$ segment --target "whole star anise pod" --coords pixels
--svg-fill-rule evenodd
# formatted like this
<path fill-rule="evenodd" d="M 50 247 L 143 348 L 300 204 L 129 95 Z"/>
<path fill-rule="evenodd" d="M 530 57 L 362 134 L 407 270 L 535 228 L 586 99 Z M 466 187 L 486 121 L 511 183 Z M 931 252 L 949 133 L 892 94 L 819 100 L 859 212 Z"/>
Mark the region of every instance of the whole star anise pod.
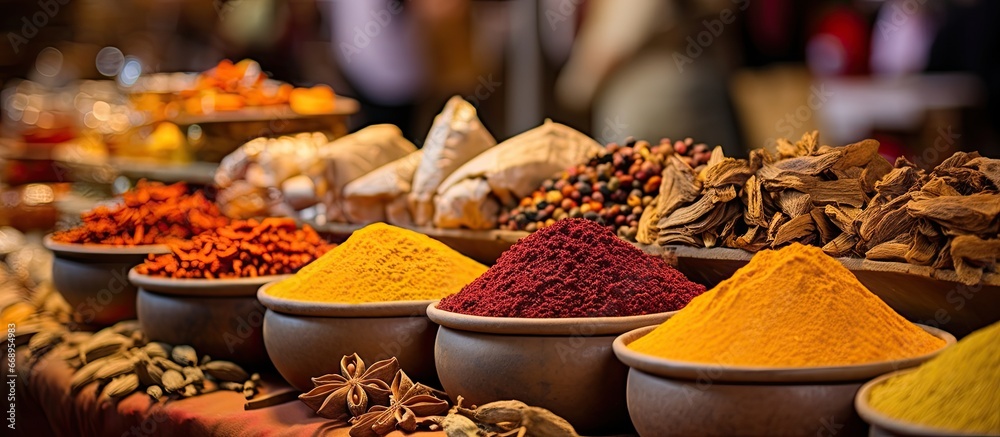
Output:
<path fill-rule="evenodd" d="M 344 356 L 340 362 L 341 374 L 331 374 L 311 379 L 316 387 L 307 393 L 300 395 L 299 399 L 321 416 L 330 419 L 343 420 L 361 415 L 367 412 L 370 406 L 389 406 L 391 392 L 389 383 L 399 370 L 399 364 L 395 357 L 375 363 L 367 369 L 361 358 L 356 353 L 349 356 Z"/>
<path fill-rule="evenodd" d="M 373 406 L 367 413 L 352 419 L 352 426 L 349 432 L 350 437 L 376 437 L 383 436 L 398 428 L 408 432 L 414 432 L 421 425 L 428 425 L 432 423 L 431 417 L 441 415 L 448 411 L 450 405 L 447 401 L 434 396 L 434 390 L 419 383 L 415 384 L 401 369 L 393 379 L 389 406 Z"/>

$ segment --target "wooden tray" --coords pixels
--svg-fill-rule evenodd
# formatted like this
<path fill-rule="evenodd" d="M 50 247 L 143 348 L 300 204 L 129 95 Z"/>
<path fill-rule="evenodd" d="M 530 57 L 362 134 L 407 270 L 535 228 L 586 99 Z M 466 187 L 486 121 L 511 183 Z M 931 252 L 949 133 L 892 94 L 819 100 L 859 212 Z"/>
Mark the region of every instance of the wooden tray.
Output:
<path fill-rule="evenodd" d="M 985 274 L 981 284 L 968 286 L 960 282 L 954 271 L 934 269 L 905 263 L 873 261 L 854 258 L 837 258 L 841 263 L 855 274 L 864 285 L 902 315 L 913 322 L 942 329 L 960 338 L 975 330 L 1000 321 L 1000 274 Z M 732 276 L 735 271 L 748 263 L 753 254 L 738 249 L 720 248 L 698 248 L 678 246 L 661 247 L 636 244 L 647 253 L 661 256 L 672 252 L 676 256 L 678 269 L 693 280 L 711 287 Z"/>

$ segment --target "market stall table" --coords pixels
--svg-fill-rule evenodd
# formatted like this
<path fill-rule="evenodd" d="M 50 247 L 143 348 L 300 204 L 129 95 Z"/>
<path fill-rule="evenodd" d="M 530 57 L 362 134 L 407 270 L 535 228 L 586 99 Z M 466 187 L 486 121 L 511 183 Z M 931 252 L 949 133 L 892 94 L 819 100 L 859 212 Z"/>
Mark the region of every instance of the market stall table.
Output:
<path fill-rule="evenodd" d="M 244 410 L 246 401 L 240 392 L 220 391 L 190 398 L 154 401 L 145 393 L 134 393 L 116 402 L 99 396 L 96 384 L 90 384 L 75 394 L 71 394 L 70 385 L 73 369 L 57 357 L 58 348 L 29 367 L 22 347 L 18 350 L 17 425 L 15 434 L 35 437 L 50 436 L 148 436 L 156 435 L 173 436 L 292 436 L 315 435 L 348 436 L 349 426 L 320 417 L 304 404 L 296 400 L 254 410 Z M 256 400 L 291 388 L 283 382 L 274 382 L 275 378 L 265 378 L 264 386 Z M 428 436 L 444 435 L 440 433 L 422 433 Z M 404 435 L 398 431 L 389 435 Z"/>

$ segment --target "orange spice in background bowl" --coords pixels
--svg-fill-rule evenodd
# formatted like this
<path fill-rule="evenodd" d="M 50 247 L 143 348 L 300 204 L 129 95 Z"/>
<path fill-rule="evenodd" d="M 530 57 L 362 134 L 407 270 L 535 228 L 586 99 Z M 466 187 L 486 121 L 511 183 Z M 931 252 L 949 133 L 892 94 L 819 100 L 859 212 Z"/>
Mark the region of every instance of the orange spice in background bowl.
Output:
<path fill-rule="evenodd" d="M 146 261 L 129 272 L 129 280 L 139 288 L 136 303 L 138 320 L 142 329 L 151 340 L 175 344 L 189 344 L 207 355 L 246 364 L 268 364 L 262 336 L 262 325 L 265 308 L 256 299 L 257 289 L 266 283 L 283 279 L 324 254 L 335 246 L 326 242 L 308 224 L 300 228 L 291 218 L 268 218 L 261 220 L 237 220 L 226 226 L 200 234 L 189 240 L 169 243 L 171 254 L 150 255 Z"/>
<path fill-rule="evenodd" d="M 75 322 L 94 327 L 108 326 L 122 320 L 136 318 L 135 303 L 136 289 L 127 278 L 129 269 L 142 262 L 148 254 L 168 253 L 169 249 L 164 243 L 189 237 L 226 224 L 230 221 L 221 214 L 217 206 L 200 192 L 189 194 L 185 183 L 169 185 L 140 181 L 134 189 L 121 195 L 111 203 L 99 206 L 81 215 L 82 224 L 69 230 L 57 232 L 45 238 L 44 245 L 55 253 L 52 269 L 53 284 L 73 309 Z"/>

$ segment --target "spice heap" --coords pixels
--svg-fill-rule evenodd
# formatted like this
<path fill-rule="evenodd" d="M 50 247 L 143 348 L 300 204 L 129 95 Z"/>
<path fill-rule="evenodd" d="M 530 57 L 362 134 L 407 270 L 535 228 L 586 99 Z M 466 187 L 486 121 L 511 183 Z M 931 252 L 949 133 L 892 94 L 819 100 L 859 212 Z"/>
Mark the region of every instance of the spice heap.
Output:
<path fill-rule="evenodd" d="M 636 141 L 630 138 L 622 145 L 611 143 L 590 158 L 588 162 L 572 167 L 557 177 L 547 180 L 531 195 L 522 199 L 517 207 L 500 215 L 499 224 L 500 229 L 535 231 L 564 218 L 584 218 L 608 226 L 620 236 L 634 241 L 637 232 L 639 220 L 644 208 L 651 204 L 660 189 L 663 164 L 672 156 L 692 167 L 697 167 L 708 162 L 712 153 L 705 144 L 695 144 L 691 138 L 674 142 L 664 138 L 657 146 L 645 141 Z"/>
<path fill-rule="evenodd" d="M 878 141 L 867 140 L 839 148 L 818 145 L 818 133 L 812 132 L 795 143 L 780 138 L 775 155 L 762 148 L 752 151 L 748 160 L 715 156 L 707 167 L 698 172 L 680 165 L 669 166 L 664 175 L 666 182 L 655 213 L 657 220 L 652 224 L 659 244 L 681 244 L 710 247 L 720 245 L 754 251 L 782 246 L 791 242 L 821 245 L 826 244 L 838 237 L 844 229 L 841 217 L 856 213 L 875 194 L 875 183 L 891 170 L 891 165 L 877 153 Z"/>
<path fill-rule="evenodd" d="M 630 348 L 642 353 L 674 360 L 740 366 L 808 367 L 861 364 L 916 357 L 941 349 L 946 343 L 904 319 L 862 285 L 849 270 L 818 248 L 795 243 L 779 250 L 768 250 L 757 253 L 748 264 L 713 289 L 692 300 L 688 306 L 645 336 L 630 344 Z"/>
<path fill-rule="evenodd" d="M 250 375 L 238 365 L 227 361 L 213 360 L 207 356 L 199 358 L 194 348 L 185 345 L 173 346 L 158 342 L 149 342 L 136 321 L 125 321 L 97 332 L 70 332 L 64 329 L 40 332 L 29 341 L 29 360 L 33 363 L 57 348 L 61 348 L 58 356 L 66 360 L 69 365 L 76 369 L 70 383 L 73 394 L 94 382 L 99 382 L 100 394 L 112 398 L 121 398 L 141 389 L 156 401 L 165 396 L 189 397 L 218 390 L 230 390 L 240 392 L 249 400 L 258 392 L 259 374 Z"/>
<path fill-rule="evenodd" d="M 172 253 L 163 255 L 150 255 L 146 262 L 136 267 L 136 271 L 140 274 L 178 278 L 233 278 L 288 274 L 293 273 L 322 255 L 333 247 L 325 241 L 308 225 L 298 230 L 295 220 L 288 218 L 268 218 L 261 221 L 254 220 L 234 221 L 230 225 L 200 234 L 188 240 L 169 243 Z"/>
<path fill-rule="evenodd" d="M 544 318 L 629 316 L 674 311 L 684 307 L 690 300 L 705 291 L 704 286 L 692 282 L 659 258 L 648 255 L 632 245 L 618 238 L 608 229 L 592 221 L 580 219 L 565 219 L 521 239 L 501 256 L 493 267 L 459 292 L 442 300 L 437 307 L 442 310 L 479 316 Z"/>
<path fill-rule="evenodd" d="M 872 388 L 869 403 L 874 409 L 895 419 L 950 431 L 995 435 L 1000 434 L 1000 359 L 1000 323 L 995 323 L 971 334 L 912 372 L 891 378 L 883 383 Z"/>
<path fill-rule="evenodd" d="M 965 284 L 977 284 L 985 271 L 994 271 L 1000 253 L 1000 160 L 981 157 L 978 153 L 957 152 L 927 174 L 903 158 L 897 160 L 895 167 L 874 186 L 877 193 L 866 206 L 865 210 L 846 219 L 845 233 L 823 248 L 833 256 L 861 255 L 874 260 L 897 261 L 943 269 L 953 268 Z"/>
<path fill-rule="evenodd" d="M 201 193 L 187 194 L 187 186 L 183 183 L 168 185 L 140 180 L 134 189 L 122 194 L 120 201 L 110 205 L 103 205 L 81 215 L 83 225 L 69 230 L 55 233 L 51 239 L 63 243 L 119 245 L 127 246 L 164 243 L 177 239 L 184 239 L 227 224 L 229 220 L 222 216 L 217 206 Z"/>
<path fill-rule="evenodd" d="M 415 300 L 435 300 L 453 293 L 486 271 L 486 267 L 453 250 L 444 244 L 419 233 L 378 222 L 356 231 L 343 243 L 300 270 L 297 274 L 270 287 L 267 292 L 275 297 L 318 302 L 358 303 Z"/>
<path fill-rule="evenodd" d="M 472 408 L 462 407 L 462 397 L 458 396 L 457 404 L 449 410 L 449 404 L 444 393 L 411 380 L 400 368 L 395 357 L 367 366 L 357 354 L 342 357 L 339 374 L 330 374 L 313 378 L 314 389 L 299 396 L 300 400 L 322 417 L 340 421 L 348 421 L 352 425 L 349 431 L 350 437 L 374 437 L 386 435 L 398 429 L 410 433 L 423 429 L 443 430 L 447 436 L 526 435 L 576 437 L 576 432 L 568 422 L 543 408 L 529 406 L 519 401 L 499 401 Z"/>
<path fill-rule="evenodd" d="M 878 154 L 878 141 L 868 140 L 837 148 L 818 144 L 818 133 L 812 131 L 795 143 L 779 138 L 776 155 L 762 149 L 751 151 L 749 160 L 726 158 L 714 151 L 707 166 L 699 171 L 676 159 L 668 159 L 664 166 L 659 194 L 640 218 L 636 240 L 642 243 L 677 244 L 709 247 L 722 246 L 754 251 L 782 246 L 792 242 L 821 246 L 830 256 L 857 256 L 877 260 L 906 262 L 941 269 L 954 268 L 961 281 L 971 285 L 980 281 L 984 272 L 995 272 L 1000 244 L 1000 160 L 982 157 L 977 153 L 957 152 L 928 174 L 902 157 L 893 166 Z"/>

